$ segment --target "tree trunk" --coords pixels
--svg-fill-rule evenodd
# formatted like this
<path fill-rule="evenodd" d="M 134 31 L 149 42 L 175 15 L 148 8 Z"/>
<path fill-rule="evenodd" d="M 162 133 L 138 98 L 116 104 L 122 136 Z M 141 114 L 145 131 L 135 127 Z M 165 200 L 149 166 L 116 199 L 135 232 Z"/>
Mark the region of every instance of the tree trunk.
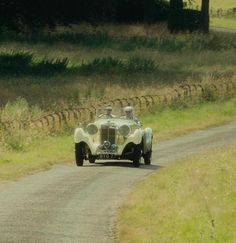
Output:
<path fill-rule="evenodd" d="M 183 11 L 183 0 L 170 0 L 170 8 L 168 20 L 168 29 L 169 29 L 171 33 L 175 33 L 180 31 L 182 28 L 183 21 L 182 17 Z"/>
<path fill-rule="evenodd" d="M 201 13 L 200 28 L 203 33 L 209 33 L 209 0 L 202 0 Z"/>
<path fill-rule="evenodd" d="M 144 3 L 144 21 L 149 23 L 154 21 L 155 17 L 155 0 L 145 0 Z"/>
<path fill-rule="evenodd" d="M 183 0 L 170 0 L 170 8 L 173 10 L 182 10 L 183 8 Z"/>

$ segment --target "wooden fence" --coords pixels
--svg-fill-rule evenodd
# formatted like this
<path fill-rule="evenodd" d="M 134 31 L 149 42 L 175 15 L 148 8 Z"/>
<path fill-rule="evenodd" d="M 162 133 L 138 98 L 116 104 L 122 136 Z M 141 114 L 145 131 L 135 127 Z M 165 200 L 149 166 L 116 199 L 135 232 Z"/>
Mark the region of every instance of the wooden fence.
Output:
<path fill-rule="evenodd" d="M 186 84 L 170 88 L 162 92 L 158 91 L 148 95 L 119 98 L 103 101 L 94 102 L 87 107 L 75 107 L 62 110 L 58 112 L 52 112 L 36 119 L 30 119 L 22 121 L 16 120 L 1 122 L 0 120 L 0 135 L 7 131 L 18 130 L 26 130 L 49 131 L 55 131 L 62 130 L 66 126 L 75 126 L 80 122 L 89 122 L 93 120 L 97 109 L 103 107 L 108 104 L 111 104 L 112 106 L 122 108 L 128 105 L 134 106 L 137 114 L 140 114 L 144 111 L 146 111 L 152 107 L 156 106 L 171 105 L 183 102 L 189 102 L 195 99 L 210 100 L 214 98 L 213 96 L 222 97 L 233 95 L 236 93 L 236 80 L 224 82 L 207 84 L 198 83 L 192 84 Z"/>

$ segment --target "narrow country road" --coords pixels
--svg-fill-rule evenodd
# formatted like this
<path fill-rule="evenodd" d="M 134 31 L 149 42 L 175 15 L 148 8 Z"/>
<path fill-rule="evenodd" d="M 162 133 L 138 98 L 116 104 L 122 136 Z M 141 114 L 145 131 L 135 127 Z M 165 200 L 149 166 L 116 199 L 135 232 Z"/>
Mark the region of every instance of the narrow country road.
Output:
<path fill-rule="evenodd" d="M 236 33 L 236 29 L 225 28 L 219 27 L 211 27 L 211 29 L 210 30 L 214 32 L 219 32 L 228 33 L 235 34 Z"/>
<path fill-rule="evenodd" d="M 168 141 L 161 142 L 154 146 L 153 161 L 153 165 L 149 166 L 142 165 L 141 168 L 133 168 L 131 164 L 126 162 L 106 162 L 93 165 L 87 164 L 82 168 L 78 168 L 73 165 L 69 166 L 55 166 L 51 170 L 26 177 L 14 182 L 8 182 L 0 185 L 0 243 L 28 242 L 32 243 L 61 242 L 93 242 L 112 242 L 116 241 L 116 212 L 123 199 L 132 188 L 146 176 L 152 173 L 161 167 L 173 162 L 213 148 L 221 148 L 227 145 L 236 144 L 236 124 L 230 124 L 205 130 L 199 131 Z"/>

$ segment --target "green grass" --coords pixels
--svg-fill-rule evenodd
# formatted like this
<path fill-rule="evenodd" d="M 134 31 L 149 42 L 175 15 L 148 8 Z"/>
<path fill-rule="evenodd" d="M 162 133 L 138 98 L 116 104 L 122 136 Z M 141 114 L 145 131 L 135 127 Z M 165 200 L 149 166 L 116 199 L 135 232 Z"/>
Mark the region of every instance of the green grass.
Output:
<path fill-rule="evenodd" d="M 189 160 L 177 163 L 161 170 L 141 183 L 125 202 L 121 208 L 118 222 L 119 228 L 119 238 L 120 242 L 162 242 L 174 242 L 178 243 L 187 242 L 199 243 L 206 242 L 236 242 L 236 236 L 235 230 L 236 226 L 236 213 L 235 209 L 236 203 L 236 146 L 223 150 L 213 151 Z"/>
<path fill-rule="evenodd" d="M 164 25 L 144 25 L 140 24 L 120 25 L 104 25 L 95 27 L 81 24 L 70 29 L 58 29 L 52 33 L 46 33 L 40 36 L 32 37 L 10 33 L 0 33 L 0 106 L 4 105 L 9 101 L 13 101 L 19 96 L 25 98 L 30 105 L 37 104 L 40 108 L 54 110 L 55 106 L 62 107 L 67 107 L 84 99 L 119 96 L 120 97 L 148 93 L 163 86 L 180 83 L 201 81 L 207 79 L 228 79 L 235 75 L 236 55 L 236 34 L 218 33 L 207 36 L 196 34 L 188 34 L 170 35 Z"/>
<path fill-rule="evenodd" d="M 34 136 L 32 139 L 32 135 L 27 135 L 27 132 L 20 137 L 13 137 L 14 139 L 9 141 L 12 143 L 0 144 L 0 180 L 14 179 L 27 174 L 37 171 L 50 168 L 52 165 L 66 162 L 71 164 L 74 163 L 73 141 L 72 130 L 69 131 L 71 132 L 60 135 L 49 137 L 46 135 Z M 153 128 L 155 141 L 171 138 L 193 130 L 206 128 L 213 125 L 222 124 L 227 122 L 236 120 L 236 112 L 235 107 L 236 103 L 236 99 L 231 99 L 231 100 L 207 104 L 196 105 L 195 107 L 183 108 L 173 108 L 157 110 L 155 114 L 147 114 L 142 117 L 141 118 L 144 127 L 149 126 Z"/>
<path fill-rule="evenodd" d="M 219 18 L 211 18 L 211 25 L 212 27 L 216 27 L 230 29 L 235 29 L 236 31 L 236 15 L 235 17 Z"/>
<path fill-rule="evenodd" d="M 16 119 L 34 118 L 49 112 L 80 105 L 87 105 L 102 98 L 110 99 L 144 95 L 154 93 L 167 87 L 185 82 L 216 81 L 225 81 L 236 78 L 235 66 L 236 62 L 236 39 L 234 34 L 212 34 L 208 36 L 195 34 L 188 34 L 170 35 L 162 25 L 144 25 L 140 24 L 92 26 L 83 25 L 73 26 L 71 30 L 59 28 L 53 33 L 43 35 L 36 38 L 8 33 L 1 33 L 0 38 L 0 105 L 1 121 Z M 0 148 L 1 168 L 6 168 L 0 172 L 2 178 L 16 177 L 46 167 L 59 158 L 66 158 L 71 161 L 74 153 L 69 150 L 73 144 L 71 136 L 66 135 L 46 138 L 47 134 L 15 133 L 10 131 L 1 142 Z M 162 109 L 154 115 L 144 117 L 144 125 L 153 127 L 158 139 L 163 139 L 182 134 L 188 131 L 226 122 L 235 119 L 234 107 L 235 103 L 233 99 L 229 103 L 201 105 L 187 109 Z M 63 141 L 70 141 L 56 156 L 53 152 L 57 151 L 57 142 L 63 145 Z M 45 147 L 50 148 L 52 153 L 48 152 L 40 157 Z M 18 172 L 12 169 L 21 167 L 24 160 L 24 170 Z M 222 113 L 216 108 L 217 104 L 223 109 Z M 212 114 L 212 119 L 208 114 Z"/>
<path fill-rule="evenodd" d="M 74 153 L 73 134 L 69 135 L 64 135 L 53 137 L 44 137 L 39 138 L 32 144 L 19 151 L 12 149 L 7 149 L 6 147 L 0 146 L 0 180 L 16 179 L 22 176 L 24 176 L 33 172 L 49 169 L 52 165 L 59 164 L 71 163 L 73 160 Z"/>
<path fill-rule="evenodd" d="M 228 101 L 211 103 L 205 103 L 186 108 L 181 109 L 177 107 L 178 108 L 165 108 L 159 111 L 154 112 L 154 114 L 149 115 L 142 117 L 142 122 L 146 125 L 151 126 L 156 136 L 154 137 L 156 141 L 160 140 L 167 139 L 195 130 L 211 126 L 220 124 L 234 120 L 236 120 L 236 108 L 235 110 L 236 102 L 235 98 Z"/>
<path fill-rule="evenodd" d="M 60 40 L 52 43 L 48 42 L 40 42 L 26 41 L 20 41 L 16 39 L 1 42 L 0 53 L 16 53 L 20 51 L 30 55 L 29 63 L 24 64 L 11 57 L 6 70 L 7 63 L 2 61 L 3 68 L 0 74 L 0 106 L 21 96 L 26 99 L 30 105 L 36 104 L 45 109 L 54 109 L 56 104 L 63 106 L 78 102 L 81 98 L 114 97 L 114 93 L 120 97 L 135 95 L 144 92 L 157 89 L 161 86 L 180 83 L 188 81 L 193 82 L 209 79 L 228 79 L 235 75 L 236 56 L 236 39 L 234 34 L 213 34 L 206 37 L 199 35 L 185 35 L 171 36 L 165 32 L 164 33 L 152 26 L 146 28 L 140 25 L 126 26 L 127 33 L 130 29 L 140 29 L 141 34 L 131 33 L 127 36 L 123 36 L 124 32 L 118 37 L 109 32 L 112 26 L 104 27 L 103 31 L 108 31 L 112 44 L 100 46 L 87 46 L 82 43 L 72 43 Z M 118 25 L 113 28 L 118 30 L 122 27 Z M 80 71 L 75 71 L 72 67 L 77 67 Z M 149 33 L 148 28 L 154 31 Z"/>
<path fill-rule="evenodd" d="M 119 36 L 108 35 L 108 29 L 104 28 L 103 32 L 98 31 L 95 29 L 95 33 L 90 33 L 88 30 L 83 33 L 75 33 L 71 32 L 59 33 L 55 32 L 54 34 L 48 33 L 43 34 L 37 38 L 29 36 L 9 33 L 0 33 L 0 42 L 3 43 L 2 49 L 9 44 L 15 44 L 20 45 L 23 47 L 29 46 L 33 49 L 40 45 L 44 48 L 48 47 L 51 52 L 56 51 L 49 46 L 54 47 L 59 44 L 66 44 L 72 47 L 81 47 L 95 49 L 100 49 L 104 48 L 109 49 L 113 49 L 124 52 L 129 52 L 133 50 L 142 48 L 156 50 L 163 52 L 174 52 L 184 50 L 211 50 L 211 45 L 203 45 L 212 39 L 210 38 L 205 38 L 205 35 L 200 36 L 196 34 L 191 35 L 191 38 L 185 38 L 189 35 L 172 35 L 167 31 L 158 35 L 157 31 L 148 35 L 139 35 L 123 36 L 122 34 Z M 214 40 L 220 43 L 222 39 L 222 35 L 212 34 L 214 36 Z M 230 38 L 225 35 L 223 38 L 226 43 Z M 218 46 L 218 49 L 225 49 L 225 46 Z M 235 48 L 235 45 L 230 46 L 226 49 Z M 203 39 L 204 42 L 201 41 L 200 46 L 198 41 Z M 113 28 L 118 28 L 115 24 Z M 151 29 L 153 27 L 147 26 Z M 44 55 L 44 52 L 40 53 Z"/>
<path fill-rule="evenodd" d="M 228 13 L 226 12 L 230 9 L 236 8 L 236 2 L 233 0 L 223 0 L 225 1 L 217 0 L 211 0 L 210 3 L 211 16 L 210 25 L 213 27 L 223 28 L 228 29 L 232 29 L 236 30 L 236 14 Z M 201 0 L 196 0 L 193 2 L 193 6 L 198 6 L 199 10 L 201 5 Z M 217 16 L 218 15 L 217 12 L 219 9 L 223 10 L 223 15 Z"/>
<path fill-rule="evenodd" d="M 223 0 L 225 1 L 219 0 L 210 0 L 210 8 L 216 9 L 220 9 L 220 8 L 225 10 L 236 7 L 236 3 L 235 0 Z M 199 6 L 201 6 L 201 0 L 197 0 L 193 1 Z"/>

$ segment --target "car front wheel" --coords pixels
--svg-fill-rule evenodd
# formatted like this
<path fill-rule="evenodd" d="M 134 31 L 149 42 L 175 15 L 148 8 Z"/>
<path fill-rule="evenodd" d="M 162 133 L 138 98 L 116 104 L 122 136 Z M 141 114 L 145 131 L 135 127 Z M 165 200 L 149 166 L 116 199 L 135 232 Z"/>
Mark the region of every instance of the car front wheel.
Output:
<path fill-rule="evenodd" d="M 79 166 L 83 166 L 84 160 L 84 148 L 83 144 L 79 143 L 77 144 L 76 142 L 75 147 L 75 153 L 76 165 Z"/>
<path fill-rule="evenodd" d="M 140 166 L 141 152 L 141 146 L 139 143 L 138 145 L 134 145 L 133 160 L 133 165 L 134 167 L 138 167 Z"/>
<path fill-rule="evenodd" d="M 96 159 L 95 157 L 91 156 L 90 155 L 88 161 L 89 159 L 89 163 L 95 163 Z"/>
<path fill-rule="evenodd" d="M 147 152 L 143 155 L 145 165 L 150 165 L 151 163 L 152 150 L 151 150 Z"/>

